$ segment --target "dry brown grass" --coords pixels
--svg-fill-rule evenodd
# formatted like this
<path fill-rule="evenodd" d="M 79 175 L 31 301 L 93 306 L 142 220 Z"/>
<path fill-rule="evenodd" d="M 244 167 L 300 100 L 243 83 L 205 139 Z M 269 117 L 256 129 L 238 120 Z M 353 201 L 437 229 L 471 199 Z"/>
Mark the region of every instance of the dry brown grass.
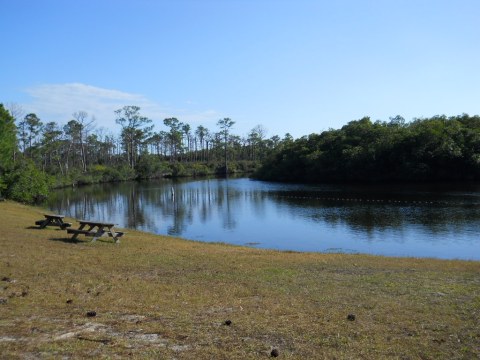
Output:
<path fill-rule="evenodd" d="M 4 358 L 87 358 L 246 359 L 270 357 L 273 348 L 278 349 L 280 359 L 471 359 L 480 357 L 480 262 L 375 257 L 359 255 L 317 254 L 268 251 L 216 244 L 199 243 L 133 231 L 129 231 L 117 245 L 108 240 L 92 243 L 82 237 L 79 242 L 69 242 L 66 231 L 51 229 L 38 230 L 30 227 L 42 216 L 42 210 L 9 202 L 0 203 L 0 356 Z M 96 317 L 87 317 L 87 311 L 96 311 Z M 354 322 L 347 319 L 349 314 L 355 315 Z"/>

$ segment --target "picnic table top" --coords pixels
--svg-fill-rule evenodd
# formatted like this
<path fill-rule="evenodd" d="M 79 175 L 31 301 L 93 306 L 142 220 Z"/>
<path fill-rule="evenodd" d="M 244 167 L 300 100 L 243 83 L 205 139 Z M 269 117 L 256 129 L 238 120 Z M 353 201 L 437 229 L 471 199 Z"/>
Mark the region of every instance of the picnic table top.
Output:
<path fill-rule="evenodd" d="M 78 222 L 83 225 L 84 224 L 94 226 L 103 226 L 112 227 L 116 224 L 112 223 L 109 223 L 93 221 L 85 220 L 79 220 Z"/>
<path fill-rule="evenodd" d="M 44 214 L 44 217 L 47 218 L 57 218 L 61 219 L 65 217 L 64 215 L 52 214 Z"/>

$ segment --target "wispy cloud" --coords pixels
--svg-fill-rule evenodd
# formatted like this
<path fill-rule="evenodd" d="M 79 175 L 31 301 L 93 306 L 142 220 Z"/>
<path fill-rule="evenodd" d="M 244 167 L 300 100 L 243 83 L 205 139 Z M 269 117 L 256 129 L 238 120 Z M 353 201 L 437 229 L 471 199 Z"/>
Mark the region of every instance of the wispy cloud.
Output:
<path fill-rule="evenodd" d="M 85 110 L 90 116 L 94 116 L 98 127 L 103 127 L 113 132 L 117 132 L 120 128 L 116 125 L 114 111 L 128 105 L 140 106 L 142 114 L 154 120 L 156 124 L 160 124 L 163 119 L 169 117 L 176 117 L 181 121 L 189 123 L 192 127 L 202 124 L 207 126 L 214 123 L 219 116 L 215 110 L 197 110 L 189 108 L 189 103 L 185 109 L 171 109 L 160 106 L 143 95 L 124 92 L 118 90 L 101 88 L 80 83 L 69 83 L 65 84 L 45 84 L 32 87 L 25 90 L 31 96 L 32 101 L 23 105 L 26 111 L 35 113 L 45 122 L 53 121 L 63 124 L 72 119 L 72 113 Z"/>

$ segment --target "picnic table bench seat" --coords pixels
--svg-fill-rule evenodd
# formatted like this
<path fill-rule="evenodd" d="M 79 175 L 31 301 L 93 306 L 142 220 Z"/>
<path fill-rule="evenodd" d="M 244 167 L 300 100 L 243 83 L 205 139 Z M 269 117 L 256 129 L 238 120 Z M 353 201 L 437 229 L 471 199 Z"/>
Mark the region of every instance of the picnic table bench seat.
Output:
<path fill-rule="evenodd" d="M 68 234 L 82 234 L 86 236 L 90 236 L 94 237 L 94 236 L 98 235 L 98 232 L 93 230 L 73 229 L 70 228 L 66 230 Z M 126 232 L 116 231 L 115 230 L 116 237 L 120 237 L 124 235 L 125 233 Z M 112 233 L 108 232 L 104 232 L 109 235 L 107 236 L 113 237 Z"/>

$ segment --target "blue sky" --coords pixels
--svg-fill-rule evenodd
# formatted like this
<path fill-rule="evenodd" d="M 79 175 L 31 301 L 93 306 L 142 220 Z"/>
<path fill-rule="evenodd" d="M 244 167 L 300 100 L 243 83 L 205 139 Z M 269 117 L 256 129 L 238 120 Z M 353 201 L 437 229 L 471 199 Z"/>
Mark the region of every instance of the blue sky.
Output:
<path fill-rule="evenodd" d="M 97 125 L 115 133 L 119 130 L 113 111 L 126 105 L 139 105 L 142 113 L 154 120 L 156 130 L 164 129 L 163 118 L 174 117 L 195 127 L 203 125 L 214 131 L 217 120 L 228 116 L 236 122 L 232 132 L 243 136 L 259 123 L 267 129 L 267 136 L 291 134 L 295 137 L 342 126 L 352 120 L 368 116 L 375 120 L 385 120 L 399 113 L 408 121 L 415 117 L 439 115 L 480 114 L 480 0 L 340 0 L 336 1 L 278 0 L 0 0 L 1 10 L 0 102 L 20 104 L 26 112 L 35 112 L 44 122 L 53 121 L 66 124 L 74 112 L 85 111 L 95 117 Z"/>

